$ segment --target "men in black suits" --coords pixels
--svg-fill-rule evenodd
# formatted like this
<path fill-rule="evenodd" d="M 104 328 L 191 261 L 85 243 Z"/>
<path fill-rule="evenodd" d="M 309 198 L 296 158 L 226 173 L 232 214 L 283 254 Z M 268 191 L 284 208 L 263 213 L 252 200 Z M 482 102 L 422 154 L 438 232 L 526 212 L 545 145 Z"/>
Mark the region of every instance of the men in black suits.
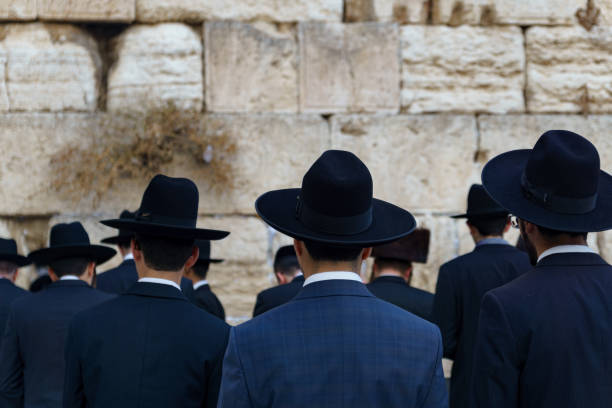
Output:
<path fill-rule="evenodd" d="M 427 263 L 430 235 L 430 231 L 425 229 L 418 229 L 403 239 L 384 245 L 375 247 L 372 252 L 374 259 L 372 274 L 373 279 L 367 286 L 368 290 L 379 298 L 394 304 L 422 318 L 430 320 L 434 294 L 410 286 L 410 281 L 412 277 L 412 262 Z"/>
<path fill-rule="evenodd" d="M 587 231 L 612 230 L 612 176 L 600 170 L 598 151 L 588 140 L 572 132 L 557 130 L 544 133 L 532 149 L 511 151 L 498 156 L 487 163 L 482 174 L 483 184 L 492 197 L 516 216 L 526 247 L 538 256 L 535 268 L 509 283 L 487 293 L 482 301 L 474 359 L 471 407 L 522 408 L 582 407 L 601 408 L 612 406 L 612 283 L 612 267 L 586 245 Z"/>
<path fill-rule="evenodd" d="M 509 282 L 530 268 L 529 260 L 525 253 L 508 244 L 502 237 L 510 226 L 507 211 L 501 207 L 489 196 L 481 185 L 472 185 L 468 197 L 468 209 L 466 214 L 454 216 L 454 218 L 467 218 L 467 225 L 476 245 L 474 251 L 443 264 L 439 272 L 433 310 L 433 321 L 440 327 L 444 343 L 444 357 L 454 360 L 451 376 L 450 389 L 450 408 L 471 408 L 469 401 L 469 386 L 472 373 L 472 363 L 481 299 L 486 292 Z"/>
<path fill-rule="evenodd" d="M 194 266 L 186 270 L 185 277 L 191 281 L 194 290 L 190 300 L 197 306 L 225 321 L 225 312 L 221 303 L 217 297 L 212 291 L 206 279 L 210 263 L 219 263 L 224 260 L 218 259 L 210 258 L 211 246 L 210 241 L 204 240 L 196 240 L 196 244 L 199 249 L 199 255 L 198 260 Z"/>
<path fill-rule="evenodd" d="M 44 291 L 18 299 L 12 304 L 0 353 L 0 404 L 3 408 L 34 407 L 61 407 L 64 379 L 64 346 L 70 320 L 78 312 L 110 299 L 110 295 L 97 291 L 90 286 L 95 274 L 95 266 L 109 259 L 115 254 L 114 250 L 103 246 L 91 245 L 87 233 L 79 222 L 67 224 L 57 224 L 51 228 L 49 247 L 32 252 L 28 257 L 38 264 L 49 266 L 49 275 L 54 282 Z"/>
<path fill-rule="evenodd" d="M 254 317 L 283 304 L 295 297 L 301 288 L 304 282 L 304 278 L 298 261 L 293 246 L 283 246 L 276 252 L 273 267 L 278 286 L 264 290 L 257 295 L 256 302 L 253 313 Z"/>
<path fill-rule="evenodd" d="M 71 325 L 66 345 L 66 365 L 64 399 L 64 408 L 89 406 L 123 408 L 142 407 L 155 408 L 180 407 L 187 408 L 216 407 L 222 360 L 229 333 L 229 327 L 226 323 L 193 305 L 180 290 L 179 283 L 184 270 L 191 268 L 197 262 L 199 251 L 194 239 L 217 240 L 227 236 L 229 232 L 196 228 L 199 194 L 196 186 L 191 180 L 157 175 L 150 181 L 134 219 L 105 220 L 101 222 L 111 227 L 131 231 L 134 235 L 131 246 L 139 279 L 125 294 L 77 315 Z"/>
<path fill-rule="evenodd" d="M 14 283 L 18 273 L 18 268 L 29 264 L 30 262 L 27 258 L 18 254 L 16 242 L 11 239 L 6 239 L 0 238 L 0 347 L 1 347 L 4 330 L 8 316 L 11 303 L 16 299 L 28 294 L 28 292 L 18 287 Z"/>

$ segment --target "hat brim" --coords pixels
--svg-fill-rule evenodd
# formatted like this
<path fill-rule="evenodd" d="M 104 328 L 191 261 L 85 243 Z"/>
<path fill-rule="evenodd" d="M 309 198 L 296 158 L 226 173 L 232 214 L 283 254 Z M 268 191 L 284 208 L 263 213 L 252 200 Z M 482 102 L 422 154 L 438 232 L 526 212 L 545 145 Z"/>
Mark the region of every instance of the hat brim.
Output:
<path fill-rule="evenodd" d="M 15 264 L 19 267 L 22 267 L 28 265 L 32 263 L 27 257 L 17 254 L 4 254 L 0 253 L 0 261 L 3 261 Z"/>
<path fill-rule="evenodd" d="M 467 213 L 456 215 L 451 216 L 451 218 L 456 219 L 462 219 L 482 217 L 490 217 L 503 216 L 508 214 L 508 211 L 501 211 L 495 210 L 493 211 L 483 211 L 477 212 Z"/>
<path fill-rule="evenodd" d="M 131 236 L 127 236 L 123 235 L 125 236 L 115 236 L 106 238 L 101 240 L 100 242 L 106 244 L 117 245 L 123 242 L 128 242 L 131 240 Z"/>
<path fill-rule="evenodd" d="M 531 149 L 523 149 L 504 153 L 490 160 L 484 168 L 482 174 L 482 181 L 485 188 L 492 198 L 514 215 L 524 220 L 543 227 L 555 230 L 570 232 L 597 232 L 612 229 L 612 177 L 604 171 L 600 171 L 597 201 L 595 209 L 586 214 L 563 214 L 552 211 L 528 199 L 522 191 L 521 182 L 522 175 L 530 155 Z"/>
<path fill-rule="evenodd" d="M 230 232 L 218 230 L 206 229 L 183 227 L 172 225 L 121 219 L 112 219 L 110 220 L 102 220 L 101 223 L 107 226 L 118 229 L 124 229 L 135 233 L 172 238 L 183 239 L 219 240 L 228 236 Z"/>
<path fill-rule="evenodd" d="M 224 262 L 224 259 L 214 259 L 216 258 L 207 259 L 199 258 L 196 263 L 219 263 Z"/>
<path fill-rule="evenodd" d="M 356 246 L 367 247 L 381 245 L 401 238 L 410 234 L 416 227 L 416 219 L 407 211 L 394 205 L 381 200 L 373 199 L 373 212 L 372 223 L 368 229 L 360 233 L 351 235 L 340 235 L 318 232 L 309 228 L 296 218 L 295 213 L 297 198 L 300 193 L 300 188 L 269 191 L 258 198 L 255 204 L 255 208 L 258 214 L 264 221 L 275 229 L 291 237 L 301 240 L 307 240 L 339 246 Z"/>
<path fill-rule="evenodd" d="M 103 263 L 109 260 L 116 254 L 116 250 L 102 245 L 74 245 L 72 246 L 59 246 L 44 248 L 34 251 L 28 255 L 28 258 L 35 263 L 41 265 L 47 265 L 53 261 L 65 258 L 80 257 L 92 258 L 98 265 Z"/>

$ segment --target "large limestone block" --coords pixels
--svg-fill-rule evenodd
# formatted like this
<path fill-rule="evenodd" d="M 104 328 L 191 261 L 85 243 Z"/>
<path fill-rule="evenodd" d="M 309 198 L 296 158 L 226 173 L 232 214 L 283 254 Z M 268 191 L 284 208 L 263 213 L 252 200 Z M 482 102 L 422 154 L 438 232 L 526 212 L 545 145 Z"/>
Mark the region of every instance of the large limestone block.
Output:
<path fill-rule="evenodd" d="M 300 23 L 299 28 L 300 54 L 300 105 L 302 112 L 328 113 L 333 112 L 397 112 L 399 105 L 398 27 L 394 24 L 372 23 L 341 24 L 337 23 Z"/>
<path fill-rule="evenodd" d="M 527 109 L 532 112 L 570 112 L 601 113 L 612 112 L 612 44 L 612 27 L 594 27 L 590 32 L 579 26 L 577 27 L 556 27 L 552 28 L 536 27 L 530 28 L 526 34 L 527 62 Z"/>
<path fill-rule="evenodd" d="M 279 28 L 267 23 L 246 24 L 238 22 L 217 21 L 205 23 L 206 103 L 207 111 L 224 112 L 297 112 L 298 99 L 297 82 L 297 43 L 294 30 L 290 28 Z"/>
<path fill-rule="evenodd" d="M 8 56 L 5 75 L 10 111 L 93 111 L 97 108 L 102 64 L 95 40 L 83 30 L 74 26 L 34 23 L 32 24 L 12 24 L 5 27 L 5 36 L 1 43 Z M 0 90 L 0 100 L 3 95 Z"/>
<path fill-rule="evenodd" d="M 135 0 L 38 0 L 38 14 L 41 19 L 52 20 L 77 21 L 94 21 L 117 22 L 128 22 L 133 20 L 135 16 Z"/>
<path fill-rule="evenodd" d="M 401 34 L 402 81 L 401 101 L 403 111 L 412 113 L 435 112 L 489 112 L 496 113 L 519 112 L 524 110 L 523 90 L 524 84 L 524 60 L 523 37 L 519 27 L 504 27 L 488 28 L 464 26 L 456 28 L 441 26 L 403 26 Z"/>
<path fill-rule="evenodd" d="M 364 21 L 368 21 L 397 22 L 401 24 L 415 23 L 426 24 L 429 8 L 429 1 L 419 0 L 345 0 L 345 21 L 351 22 Z"/>
<path fill-rule="evenodd" d="M 37 15 L 37 0 L 0 0 L 0 20 L 34 20 Z"/>
<path fill-rule="evenodd" d="M 464 193 L 465 186 L 476 179 L 474 168 L 473 159 L 476 148 L 476 122 L 472 116 L 437 115 L 417 116 L 406 115 L 394 116 L 337 116 L 332 119 L 332 147 L 351 151 L 361 158 L 369 168 L 373 178 L 375 196 L 410 210 L 458 210 L 464 207 L 465 198 Z"/>
<path fill-rule="evenodd" d="M 145 22 L 176 21 L 189 21 L 198 22 L 206 20 L 258 20 L 282 22 L 289 22 L 315 20 L 328 21 L 341 21 L 343 10 L 343 0 L 293 0 L 289 1 L 267 0 L 228 0 L 224 1 L 212 0 L 137 0 L 136 5 L 137 20 Z"/>
<path fill-rule="evenodd" d="M 601 255 L 608 263 L 612 263 L 612 231 L 606 231 L 604 232 L 598 232 L 597 236 L 599 247 L 599 251 Z"/>
<path fill-rule="evenodd" d="M 113 48 L 116 60 L 109 73 L 108 82 L 108 109 L 112 111 L 132 110 L 137 111 L 173 104 L 178 108 L 201 111 L 204 96 L 202 74 L 202 47 L 200 35 L 189 26 L 177 22 L 155 25 L 137 25 L 129 27 L 115 42 Z"/>

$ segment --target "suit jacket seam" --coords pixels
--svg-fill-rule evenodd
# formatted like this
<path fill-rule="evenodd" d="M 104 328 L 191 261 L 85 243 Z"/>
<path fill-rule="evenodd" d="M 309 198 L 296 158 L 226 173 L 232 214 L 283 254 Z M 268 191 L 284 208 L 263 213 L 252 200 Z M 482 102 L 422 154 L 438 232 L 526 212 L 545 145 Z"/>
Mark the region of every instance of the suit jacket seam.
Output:
<path fill-rule="evenodd" d="M 234 335 L 234 340 L 236 352 L 237 359 L 239 363 L 240 367 L 240 371 L 243 375 L 244 383 L 248 399 L 250 405 L 253 406 L 253 404 L 247 381 L 246 373 L 243 365 L 239 350 L 238 336 L 238 332 L 239 331 L 235 330 Z"/>

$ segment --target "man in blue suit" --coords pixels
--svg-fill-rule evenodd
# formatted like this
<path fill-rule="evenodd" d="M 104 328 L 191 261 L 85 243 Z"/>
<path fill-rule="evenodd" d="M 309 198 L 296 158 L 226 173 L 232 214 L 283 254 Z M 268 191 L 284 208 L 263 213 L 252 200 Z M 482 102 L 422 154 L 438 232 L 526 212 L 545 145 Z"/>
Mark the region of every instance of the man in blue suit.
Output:
<path fill-rule="evenodd" d="M 64 378 L 64 366 L 63 353 L 70 320 L 78 312 L 110 299 L 112 296 L 96 290 L 91 287 L 96 265 L 105 262 L 115 254 L 114 250 L 103 246 L 91 245 L 87 233 L 79 222 L 67 224 L 58 224 L 52 227 L 50 235 L 50 246 L 30 253 L 29 258 L 38 264 L 49 266 L 49 275 L 54 282 L 44 291 L 18 299 L 12 304 L 0 353 L 0 404 L 3 408 L 38 407 L 61 407 Z"/>
<path fill-rule="evenodd" d="M 0 238 L 0 348 L 2 343 L 2 336 L 7 321 L 11 303 L 18 298 L 28 294 L 28 292 L 18 287 L 14 283 L 18 273 L 18 268 L 30 264 L 30 261 L 25 257 L 18 254 L 16 242 L 11 239 L 4 239 Z"/>
<path fill-rule="evenodd" d="M 450 384 L 450 408 L 470 408 L 470 386 L 475 339 L 482 298 L 486 292 L 510 282 L 530 268 L 528 256 L 504 240 L 503 235 L 511 228 L 507 210 L 499 206 L 487 193 L 482 185 L 473 185 L 468 194 L 467 212 L 452 218 L 467 218 L 467 226 L 476 245 L 475 249 L 442 265 L 439 271 L 432 318 L 441 330 L 444 346 L 444 357 L 454 360 Z"/>
<path fill-rule="evenodd" d="M 586 245 L 587 232 L 612 229 L 612 176 L 600 170 L 599 152 L 587 139 L 568 131 L 550 131 L 542 135 L 533 149 L 510 151 L 494 158 L 485 167 L 482 174 L 483 184 L 493 198 L 517 217 L 522 236 L 528 249 L 536 254 L 538 260 L 535 268 L 509 283 L 487 293 L 482 301 L 474 359 L 471 407 L 521 408 L 578 407 L 601 408 L 612 406 L 612 273 L 612 267 Z"/>
<path fill-rule="evenodd" d="M 262 219 L 274 228 L 294 238 L 294 246 L 306 280 L 302 289 L 294 299 L 232 330 L 224 362 L 219 407 L 387 407 L 446 407 L 447 397 L 441 364 L 442 346 L 439 330 L 434 325 L 372 295 L 361 281 L 357 273 L 371 252 L 371 247 L 404 237 L 414 230 L 416 223 L 411 214 L 400 208 L 372 197 L 372 179 L 366 166 L 354 154 L 344 151 L 326 151 L 313 165 L 303 178 L 302 188 L 273 191 L 260 196 L 255 206 Z"/>

